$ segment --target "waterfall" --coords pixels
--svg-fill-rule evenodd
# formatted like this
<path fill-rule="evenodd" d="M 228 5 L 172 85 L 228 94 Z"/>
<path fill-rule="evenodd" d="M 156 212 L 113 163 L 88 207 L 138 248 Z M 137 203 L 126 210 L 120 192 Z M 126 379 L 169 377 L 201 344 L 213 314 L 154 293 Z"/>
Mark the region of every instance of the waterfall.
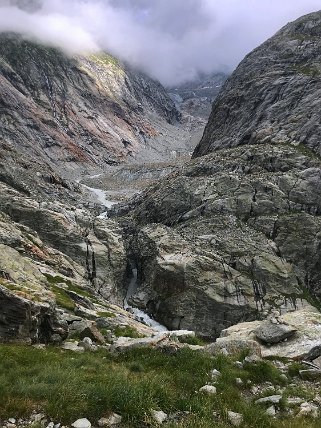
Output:
<path fill-rule="evenodd" d="M 132 295 L 136 292 L 138 285 L 137 276 L 137 268 L 132 266 L 131 273 L 132 271 L 132 277 L 130 282 L 128 288 L 126 296 L 124 300 L 124 309 L 131 313 L 135 316 L 136 320 L 145 324 L 151 327 L 160 332 L 168 331 L 168 329 L 153 319 L 147 314 L 141 310 L 130 305 L 129 305 L 128 301 Z"/>

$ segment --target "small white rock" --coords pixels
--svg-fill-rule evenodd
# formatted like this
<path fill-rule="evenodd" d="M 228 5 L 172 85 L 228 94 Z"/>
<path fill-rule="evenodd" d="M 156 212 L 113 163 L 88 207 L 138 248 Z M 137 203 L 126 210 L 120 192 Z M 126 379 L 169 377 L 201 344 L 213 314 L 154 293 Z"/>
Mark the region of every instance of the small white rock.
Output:
<path fill-rule="evenodd" d="M 199 389 L 199 392 L 209 394 L 216 394 L 217 391 L 215 386 L 211 385 L 205 385 Z"/>
<path fill-rule="evenodd" d="M 151 414 L 156 423 L 161 424 L 168 418 L 168 416 L 165 412 L 161 411 L 159 411 L 151 410 Z"/>
<path fill-rule="evenodd" d="M 9 418 L 8 421 L 10 424 L 16 424 L 16 419 L 14 418 Z"/>
<path fill-rule="evenodd" d="M 47 428 L 54 428 L 54 422 L 50 422 L 47 426 Z"/>
<path fill-rule="evenodd" d="M 85 349 L 86 350 L 92 350 L 93 346 L 94 346 L 92 341 L 93 340 L 88 337 L 86 337 L 80 342 L 79 342 L 78 346 Z"/>
<path fill-rule="evenodd" d="M 229 353 L 226 348 L 221 348 L 220 353 L 226 356 L 230 355 L 229 354 Z"/>
<path fill-rule="evenodd" d="M 271 395 L 273 396 L 269 396 L 258 399 L 255 403 L 258 404 L 265 403 L 278 404 L 282 398 L 282 396 L 280 395 Z"/>
<path fill-rule="evenodd" d="M 215 369 L 213 369 L 211 373 L 211 378 L 216 380 L 221 374 L 221 372 Z"/>
<path fill-rule="evenodd" d="M 243 416 L 242 414 L 230 411 L 228 411 L 228 418 L 229 420 L 232 425 L 237 427 L 241 425 L 243 421 Z"/>
<path fill-rule="evenodd" d="M 259 388 L 256 386 L 252 386 L 250 391 L 251 391 L 252 394 L 258 394 L 259 392 Z"/>
<path fill-rule="evenodd" d="M 240 378 L 236 378 L 235 381 L 237 385 L 242 385 L 243 383 L 242 379 Z"/>
<path fill-rule="evenodd" d="M 117 425 L 121 423 L 122 421 L 122 416 L 119 415 L 115 413 L 113 413 L 107 418 L 103 418 L 99 419 L 98 424 L 99 427 L 112 427 Z"/>
<path fill-rule="evenodd" d="M 269 416 L 274 417 L 276 414 L 276 410 L 274 406 L 273 405 L 271 406 L 267 409 L 265 413 Z"/>
<path fill-rule="evenodd" d="M 291 406 L 298 405 L 302 403 L 303 401 L 304 403 L 304 399 L 303 399 L 299 397 L 288 397 L 287 400 L 286 399 L 288 405 Z"/>
<path fill-rule="evenodd" d="M 243 363 L 239 361 L 237 361 L 233 364 L 239 369 L 243 369 Z"/>
<path fill-rule="evenodd" d="M 309 416 L 313 418 L 317 418 L 318 416 L 318 407 L 310 403 L 306 402 L 303 402 L 300 407 L 300 411 L 297 416 L 299 417 L 304 416 Z"/>
<path fill-rule="evenodd" d="M 85 418 L 81 418 L 77 420 L 76 420 L 71 426 L 75 428 L 91 428 L 91 424 L 89 420 Z"/>
<path fill-rule="evenodd" d="M 32 416 L 32 420 L 36 423 L 41 422 L 41 420 L 45 419 L 47 417 L 43 414 L 39 413 L 40 414 L 36 414 Z"/>

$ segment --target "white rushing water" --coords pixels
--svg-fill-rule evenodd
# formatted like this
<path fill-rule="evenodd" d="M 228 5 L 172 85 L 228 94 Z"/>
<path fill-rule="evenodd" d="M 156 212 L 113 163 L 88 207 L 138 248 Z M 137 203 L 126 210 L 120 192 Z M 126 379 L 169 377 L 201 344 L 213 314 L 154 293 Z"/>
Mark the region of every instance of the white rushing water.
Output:
<path fill-rule="evenodd" d="M 137 289 L 137 269 L 133 267 L 132 272 L 132 278 L 129 285 L 126 296 L 124 300 L 124 309 L 133 314 L 136 320 L 145 324 L 160 332 L 168 331 L 168 329 L 153 319 L 147 314 L 141 310 L 132 306 L 128 304 L 128 299 L 134 294 Z M 110 208 L 118 202 L 116 201 L 108 200 L 106 196 L 106 192 L 101 189 L 95 188 L 90 187 L 86 185 L 80 183 L 80 179 L 76 181 L 83 187 L 94 194 L 100 203 L 106 207 L 106 208 Z M 107 211 L 100 214 L 97 218 L 104 219 L 108 218 L 108 213 Z M 88 177 L 89 178 L 96 178 L 103 174 L 99 174 Z"/>
<path fill-rule="evenodd" d="M 83 184 L 81 184 L 82 186 L 95 195 L 99 202 L 107 208 L 111 208 L 113 205 L 117 203 L 117 201 L 112 201 L 107 199 L 106 194 L 106 192 L 102 190 L 97 188 L 93 188 Z"/>
<path fill-rule="evenodd" d="M 135 316 L 136 320 L 145 324 L 153 328 L 159 332 L 163 332 L 168 331 L 168 329 L 153 319 L 147 314 L 141 310 L 130 305 L 129 306 L 128 300 L 135 292 L 137 289 L 137 269 L 133 267 L 132 272 L 132 278 L 129 285 L 126 296 L 124 300 L 124 309 L 131 313 Z"/>
<path fill-rule="evenodd" d="M 94 194 L 99 203 L 100 203 L 107 208 L 110 208 L 118 202 L 116 201 L 107 199 L 106 192 L 103 190 L 98 188 L 94 188 L 81 183 L 80 182 L 80 178 L 75 181 L 82 186 L 84 188 L 90 192 Z M 98 216 L 97 217 L 101 219 L 105 219 L 108 218 L 108 214 L 106 210 Z M 87 178 L 97 178 L 101 176 L 103 174 L 98 174 L 90 176 Z"/>

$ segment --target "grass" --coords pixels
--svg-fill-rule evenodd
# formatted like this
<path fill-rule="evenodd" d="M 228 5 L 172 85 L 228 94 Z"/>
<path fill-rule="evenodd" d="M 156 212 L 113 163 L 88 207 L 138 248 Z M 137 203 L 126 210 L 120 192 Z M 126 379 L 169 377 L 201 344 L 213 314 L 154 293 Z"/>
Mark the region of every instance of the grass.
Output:
<path fill-rule="evenodd" d="M 69 310 L 74 310 L 75 305 L 72 299 L 65 290 L 57 285 L 60 284 L 65 284 L 70 292 L 72 291 L 83 297 L 89 298 L 93 302 L 97 303 L 98 301 L 97 299 L 91 292 L 79 287 L 66 278 L 59 276 L 53 276 L 49 274 L 45 274 L 46 277 L 51 289 L 55 295 L 56 299 L 57 305 Z"/>
<path fill-rule="evenodd" d="M 51 289 L 55 296 L 57 305 L 68 310 L 73 311 L 75 307 L 75 303 L 69 296 L 64 289 L 61 288 L 57 286 L 51 285 Z"/>
<path fill-rule="evenodd" d="M 101 54 L 92 55 L 91 54 L 90 59 L 98 63 L 100 63 L 103 65 L 111 65 L 115 67 L 120 67 L 120 63 L 119 62 L 116 58 L 109 54 L 105 53 L 99 53 Z"/>
<path fill-rule="evenodd" d="M 258 428 L 314 428 L 320 425 L 320 420 L 275 420 L 264 414 L 265 409 L 244 398 L 242 394 L 245 385 L 236 385 L 235 378 L 239 377 L 254 383 L 259 380 L 279 381 L 270 362 L 258 363 L 256 371 L 247 365 L 242 369 L 238 369 L 230 358 L 220 355 L 215 357 L 185 349 L 173 355 L 154 349 L 136 349 L 117 356 L 101 351 L 94 353 L 77 354 L 55 348 L 36 349 L 32 347 L 12 345 L 0 345 L 0 420 L 12 417 L 28 417 L 33 410 L 42 411 L 52 420 L 66 425 L 81 417 L 86 417 L 95 425 L 98 419 L 112 412 L 122 414 L 124 423 L 121 427 L 157 426 L 150 418 L 150 409 L 160 409 L 170 414 L 179 411 L 190 412 L 179 425 L 167 424 L 166 427 L 177 426 L 184 428 L 209 428 L 214 426 L 220 428 L 230 427 L 226 416 L 229 410 L 242 413 L 244 417 L 243 427 Z M 209 374 L 214 368 L 220 370 L 221 374 L 217 382 L 217 395 L 209 396 L 198 393 L 198 389 L 209 381 Z M 218 414 L 217 420 L 213 420 L 213 411 Z M 260 370 L 263 374 L 257 375 Z"/>
<path fill-rule="evenodd" d="M 97 312 L 97 316 L 103 318 L 113 318 L 117 316 L 113 313 L 105 311 L 101 311 L 103 312 Z"/>
<path fill-rule="evenodd" d="M 130 326 L 120 327 L 121 326 L 116 326 L 113 331 L 114 335 L 117 337 L 125 337 L 136 338 L 140 338 L 144 337 L 144 336 L 138 333 L 136 329 Z"/>
<path fill-rule="evenodd" d="M 315 66 L 311 66 L 301 65 L 299 66 L 294 66 L 293 69 L 296 72 L 303 75 L 311 77 L 317 77 L 320 75 L 320 71 Z"/>
<path fill-rule="evenodd" d="M 208 343 L 209 342 L 207 342 L 201 338 L 197 336 L 188 336 L 184 337 L 178 337 L 179 342 L 188 344 L 193 345 L 198 345 L 202 346 Z"/>

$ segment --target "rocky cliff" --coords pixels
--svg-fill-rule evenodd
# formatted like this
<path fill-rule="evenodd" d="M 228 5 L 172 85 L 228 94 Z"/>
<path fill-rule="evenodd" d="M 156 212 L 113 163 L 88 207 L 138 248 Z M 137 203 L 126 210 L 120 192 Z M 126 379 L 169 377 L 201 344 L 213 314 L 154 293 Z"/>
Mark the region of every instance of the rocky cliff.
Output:
<path fill-rule="evenodd" d="M 125 248 L 119 227 L 116 223 L 97 218 L 103 207 L 88 202 L 76 178 L 101 168 L 133 159 L 141 152 L 156 152 L 165 156 L 171 145 L 169 141 L 159 148 L 159 137 L 166 133 L 178 133 L 180 114 L 161 85 L 135 70 L 130 69 L 107 54 L 70 58 L 58 50 L 27 41 L 16 35 L 3 33 L 0 37 L 0 294 L 0 340 L 49 341 L 65 338 L 73 321 L 97 317 L 97 312 L 108 313 L 107 307 L 112 302 L 122 303 L 122 289 L 129 281 Z M 83 308 L 81 315 L 74 313 L 78 306 Z M 96 315 L 85 312 L 96 309 Z"/>
<path fill-rule="evenodd" d="M 193 328 L 205 336 L 217 337 L 222 329 L 241 321 L 263 318 L 275 307 L 284 312 L 311 304 L 319 306 L 321 297 L 320 257 L 321 209 L 320 188 L 321 184 L 320 133 L 319 118 L 321 77 L 319 65 L 320 61 L 321 12 L 304 17 L 286 27 L 247 57 L 228 80 L 216 101 L 202 140 L 195 150 L 194 160 L 162 181 L 151 187 L 128 205 L 113 209 L 127 226 L 127 236 L 131 235 L 128 251 L 138 267 L 139 286 L 131 301 L 149 312 L 170 328 Z"/>
<path fill-rule="evenodd" d="M 194 157 L 203 155 L 218 149 L 248 144 L 280 143 L 296 145 L 302 144 L 311 149 L 317 154 L 321 153 L 319 120 L 321 81 L 320 55 L 321 49 L 320 33 L 321 29 L 321 14 L 317 12 L 303 17 L 281 29 L 277 34 L 247 56 L 226 83 L 224 89 L 214 103 L 212 113 L 202 139 L 195 151 Z"/>
<path fill-rule="evenodd" d="M 169 141 L 159 148 L 158 138 L 161 134 L 174 133 L 172 123 L 176 124 L 180 114 L 162 86 L 146 76 L 122 64 L 107 54 L 100 54 L 83 57 L 70 58 L 58 50 L 27 41 L 16 35 L 2 34 L 0 42 L 0 94 L 1 117 L 0 140 L 25 158 L 26 163 L 40 162 L 47 171 L 51 170 L 66 177 L 124 161 L 133 159 L 143 150 L 149 150 L 154 143 L 158 152 L 170 150 Z"/>

